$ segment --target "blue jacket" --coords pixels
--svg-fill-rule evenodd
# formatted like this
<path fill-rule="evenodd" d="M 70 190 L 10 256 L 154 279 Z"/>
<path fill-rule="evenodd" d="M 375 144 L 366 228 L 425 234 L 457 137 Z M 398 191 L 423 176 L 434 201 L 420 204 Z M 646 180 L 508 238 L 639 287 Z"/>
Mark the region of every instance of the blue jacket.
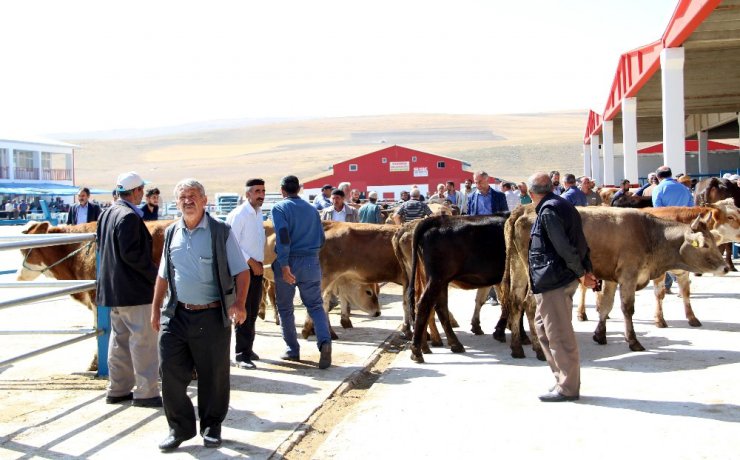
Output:
<path fill-rule="evenodd" d="M 275 249 L 278 263 L 282 266 L 289 266 L 289 256 L 317 256 L 325 240 L 323 228 L 319 215 L 311 204 L 297 196 L 289 196 L 274 205 L 271 212 L 276 236 L 276 245 Z"/>
<path fill-rule="evenodd" d="M 694 202 L 692 194 L 688 188 L 682 184 L 677 182 L 674 178 L 670 177 L 662 180 L 658 186 L 653 190 L 652 195 L 653 207 L 679 206 L 693 206 Z"/>
<path fill-rule="evenodd" d="M 504 212 L 508 211 L 508 205 L 506 199 L 506 195 L 491 188 L 488 188 L 492 198 L 492 213 L 500 212 Z M 476 189 L 468 198 L 467 205 L 467 215 L 480 215 L 478 208 L 478 197 L 482 195 L 479 190 Z"/>
<path fill-rule="evenodd" d="M 571 186 L 560 196 L 567 200 L 575 206 L 587 206 L 587 199 L 585 194 L 579 189 L 575 186 Z"/>

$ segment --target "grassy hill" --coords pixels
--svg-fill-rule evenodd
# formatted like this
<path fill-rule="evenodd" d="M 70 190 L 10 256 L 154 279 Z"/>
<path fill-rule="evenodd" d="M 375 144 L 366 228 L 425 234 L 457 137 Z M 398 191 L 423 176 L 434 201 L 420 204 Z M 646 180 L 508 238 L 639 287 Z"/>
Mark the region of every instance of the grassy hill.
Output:
<path fill-rule="evenodd" d="M 261 177 L 267 180 L 267 191 L 277 191 L 279 178 L 288 174 L 296 174 L 301 180 L 324 173 L 334 163 L 396 144 L 436 154 L 449 156 L 469 162 L 474 170 L 483 169 L 493 175 L 514 180 L 523 180 L 534 171 L 556 169 L 562 172 L 578 172 L 581 168 L 582 137 L 586 119 L 586 112 L 509 115 L 469 115 L 413 114 L 317 119 L 268 123 L 234 128 L 193 130 L 188 132 L 154 137 L 114 139 L 64 139 L 81 146 L 75 157 L 76 182 L 80 185 L 112 190 L 116 176 L 122 171 L 134 170 L 162 190 L 165 199 L 170 201 L 173 185 L 184 177 L 194 177 L 203 182 L 209 195 L 225 191 L 241 191 L 247 177 Z"/>

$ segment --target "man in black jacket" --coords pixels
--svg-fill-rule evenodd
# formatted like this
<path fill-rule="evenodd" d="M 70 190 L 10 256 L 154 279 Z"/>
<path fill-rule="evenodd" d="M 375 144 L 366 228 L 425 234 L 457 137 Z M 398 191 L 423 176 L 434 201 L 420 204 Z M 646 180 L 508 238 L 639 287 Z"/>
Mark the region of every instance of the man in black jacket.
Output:
<path fill-rule="evenodd" d="M 588 287 L 595 287 L 597 282 L 593 275 L 588 246 L 583 233 L 580 215 L 573 205 L 553 192 L 553 184 L 548 173 L 537 173 L 529 178 L 528 187 L 536 208 L 537 217 L 532 227 L 528 258 L 530 282 L 537 304 L 535 317 L 536 333 L 557 383 L 548 392 L 538 398 L 544 402 L 570 401 L 579 399 L 580 383 L 580 368 L 578 348 L 572 324 L 572 299 L 580 281 Z"/>
<path fill-rule="evenodd" d="M 158 374 L 157 333 L 149 326 L 151 307 L 157 270 L 152 260 L 152 238 L 141 216 L 141 210 L 137 207 L 144 193 L 144 182 L 135 171 L 119 175 L 117 182 L 118 200 L 101 215 L 97 231 L 97 241 L 100 260 L 97 284 L 97 304 L 111 308 L 111 334 L 108 358 L 109 382 L 106 403 L 113 404 L 133 400 L 133 406 L 150 407 L 162 407 L 158 384 Z"/>
<path fill-rule="evenodd" d="M 101 208 L 96 204 L 89 202 L 90 191 L 86 186 L 79 189 L 77 197 L 78 199 L 78 204 L 74 204 L 68 212 L 67 221 L 67 225 L 73 225 L 97 221 L 99 218 L 101 212 Z"/>

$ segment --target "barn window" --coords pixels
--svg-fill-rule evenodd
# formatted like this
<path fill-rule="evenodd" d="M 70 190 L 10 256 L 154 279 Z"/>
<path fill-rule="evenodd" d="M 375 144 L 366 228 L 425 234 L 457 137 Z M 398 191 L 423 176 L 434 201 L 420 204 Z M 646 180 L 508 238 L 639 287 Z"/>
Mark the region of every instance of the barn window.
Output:
<path fill-rule="evenodd" d="M 356 164 L 350 164 L 349 167 L 349 171 L 353 172 L 358 170 L 358 165 Z"/>
<path fill-rule="evenodd" d="M 381 160 L 382 164 L 386 164 L 387 162 L 387 158 L 385 157 L 384 156 Z"/>
<path fill-rule="evenodd" d="M 443 161 L 438 161 L 437 163 L 437 167 L 440 168 L 445 168 L 445 162 Z"/>
<path fill-rule="evenodd" d="M 412 157 L 411 161 L 415 163 L 416 161 L 417 163 L 417 158 L 416 156 L 412 156 Z"/>

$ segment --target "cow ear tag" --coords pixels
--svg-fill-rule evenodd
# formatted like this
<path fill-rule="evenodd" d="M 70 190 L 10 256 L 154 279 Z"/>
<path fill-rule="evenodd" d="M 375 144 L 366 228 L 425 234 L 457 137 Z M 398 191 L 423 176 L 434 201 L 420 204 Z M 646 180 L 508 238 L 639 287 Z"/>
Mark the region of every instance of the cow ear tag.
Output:
<path fill-rule="evenodd" d="M 693 247 L 697 247 L 698 249 L 699 245 L 699 244 L 697 240 L 692 240 L 692 243 L 691 243 Z"/>

